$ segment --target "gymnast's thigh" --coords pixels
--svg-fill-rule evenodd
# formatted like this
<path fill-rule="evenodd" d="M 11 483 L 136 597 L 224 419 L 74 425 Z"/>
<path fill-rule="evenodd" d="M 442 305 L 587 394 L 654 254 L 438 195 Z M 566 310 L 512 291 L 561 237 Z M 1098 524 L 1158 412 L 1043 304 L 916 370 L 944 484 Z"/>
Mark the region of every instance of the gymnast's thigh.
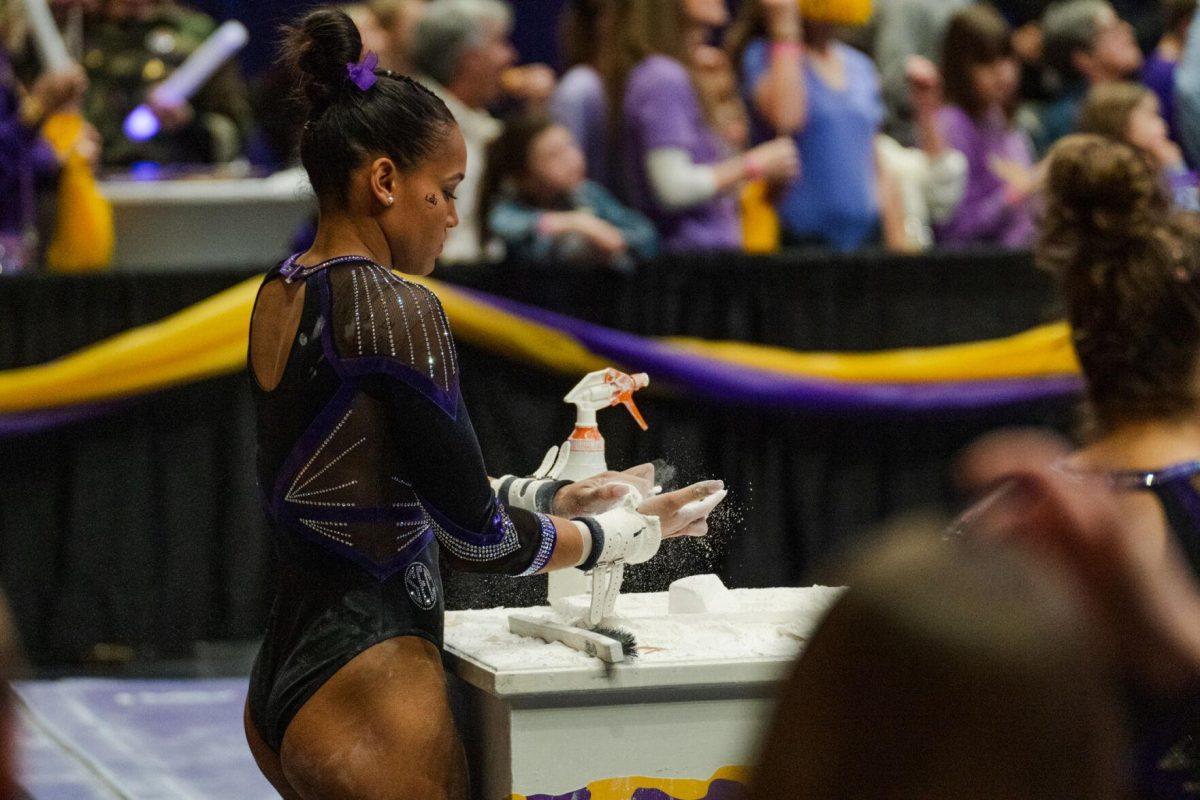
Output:
<path fill-rule="evenodd" d="M 453 723 L 440 655 L 433 643 L 419 637 L 402 636 L 376 644 L 347 663 L 310 698 L 291 721 L 284 736 L 280 756 L 286 781 L 306 800 L 407 800 L 468 800 L 465 754 Z"/>

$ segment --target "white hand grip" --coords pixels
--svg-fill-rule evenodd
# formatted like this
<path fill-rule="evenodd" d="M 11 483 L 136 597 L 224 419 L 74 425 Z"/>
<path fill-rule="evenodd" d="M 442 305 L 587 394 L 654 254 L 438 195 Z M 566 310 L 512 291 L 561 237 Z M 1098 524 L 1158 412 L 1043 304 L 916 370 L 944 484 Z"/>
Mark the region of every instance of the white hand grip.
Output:
<path fill-rule="evenodd" d="M 605 619 L 611 616 L 615 609 L 615 605 L 622 584 L 625 565 L 623 560 L 597 565 L 592 574 L 592 583 L 591 600 L 588 617 L 589 624 L 593 627 L 600 625 Z"/>

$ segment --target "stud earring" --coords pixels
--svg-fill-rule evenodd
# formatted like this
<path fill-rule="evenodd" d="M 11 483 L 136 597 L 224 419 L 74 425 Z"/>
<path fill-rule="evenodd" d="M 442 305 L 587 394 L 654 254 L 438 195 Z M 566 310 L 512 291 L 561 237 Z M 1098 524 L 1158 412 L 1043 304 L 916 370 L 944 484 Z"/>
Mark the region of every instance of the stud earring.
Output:
<path fill-rule="evenodd" d="M 393 205 L 394 201 L 394 196 L 390 195 L 389 195 L 387 199 L 387 205 L 389 206 Z"/>

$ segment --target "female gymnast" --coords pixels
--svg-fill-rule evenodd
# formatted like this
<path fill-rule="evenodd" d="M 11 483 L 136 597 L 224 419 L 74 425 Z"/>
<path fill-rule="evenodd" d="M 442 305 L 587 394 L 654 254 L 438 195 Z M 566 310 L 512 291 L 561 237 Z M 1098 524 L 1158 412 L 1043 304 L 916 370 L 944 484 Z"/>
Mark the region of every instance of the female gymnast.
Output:
<path fill-rule="evenodd" d="M 271 271 L 262 285 L 252 316 L 249 353 L 257 403 L 259 487 L 280 554 L 277 593 L 251 679 L 244 723 L 250 746 L 263 773 L 285 798 L 467 798 L 465 759 L 451 719 L 441 658 L 443 610 L 438 554 L 458 569 L 520 575 L 621 560 L 636 564 L 653 556 L 662 538 L 707 533 L 707 512 L 692 510 L 723 488 L 717 480 L 651 498 L 652 471 L 644 468 L 574 483 L 507 477 L 490 482 L 460 393 L 455 345 L 440 303 L 430 291 L 393 273 L 429 274 L 449 229 L 458 223 L 453 193 L 466 168 L 463 138 L 445 104 L 410 78 L 375 69 L 351 20 L 341 12 L 317 9 L 290 31 L 286 50 L 310 109 L 302 136 L 301 157 L 320 202 L 320 218 L 314 246 Z"/>
<path fill-rule="evenodd" d="M 1055 272 L 1086 384 L 1089 431 L 1086 444 L 1066 465 L 1079 474 L 1099 474 L 1119 488 L 1125 519 L 1143 529 L 1147 546 L 1162 549 L 1170 535 L 1176 539 L 1196 573 L 1200 576 L 1200 494 L 1196 488 L 1200 465 L 1200 380 L 1196 373 L 1200 354 L 1200 224 L 1195 216 L 1174 211 L 1168 186 L 1152 156 L 1104 136 L 1078 135 L 1063 141 L 1052 151 L 1046 185 L 1046 210 L 1038 245 L 1038 262 Z"/>
<path fill-rule="evenodd" d="M 1200 574 L 1200 256 L 1200 218 L 1174 209 L 1170 188 L 1152 155 L 1106 136 L 1080 135 L 1065 138 L 1050 153 L 1046 183 L 1045 215 L 1038 244 L 1038 260 L 1056 273 L 1086 386 L 1089 432 L 1085 446 L 1058 464 L 1058 473 L 1081 482 L 1111 487 L 1122 525 L 1130 531 L 1131 557 L 1147 571 L 1167 572 L 1178 551 L 1191 569 L 1191 586 Z M 1130 691 L 1137 774 L 1141 796 L 1159 798 L 1190 797 L 1200 769 L 1200 738 L 1195 721 L 1200 699 L 1193 682 L 1172 677 L 1171 660 L 1147 655 L 1155 651 L 1136 645 L 1117 648 L 1128 680 L 1169 686 L 1170 701 L 1152 697 L 1143 690 Z M 1117 618 L 1129 616 L 1144 598 L 1129 595 L 1119 598 Z M 1191 606 L 1172 603 L 1171 608 L 1191 610 Z"/>

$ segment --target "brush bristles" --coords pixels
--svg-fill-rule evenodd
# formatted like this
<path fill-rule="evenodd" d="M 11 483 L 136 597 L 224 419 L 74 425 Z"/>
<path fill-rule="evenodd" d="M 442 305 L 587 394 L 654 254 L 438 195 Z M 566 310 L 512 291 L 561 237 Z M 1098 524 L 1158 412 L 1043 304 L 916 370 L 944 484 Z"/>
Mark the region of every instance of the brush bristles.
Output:
<path fill-rule="evenodd" d="M 628 658 L 636 658 L 638 655 L 638 648 L 636 638 L 633 633 L 625 629 L 598 626 L 591 629 L 596 633 L 610 638 L 620 643 L 624 655 Z"/>

